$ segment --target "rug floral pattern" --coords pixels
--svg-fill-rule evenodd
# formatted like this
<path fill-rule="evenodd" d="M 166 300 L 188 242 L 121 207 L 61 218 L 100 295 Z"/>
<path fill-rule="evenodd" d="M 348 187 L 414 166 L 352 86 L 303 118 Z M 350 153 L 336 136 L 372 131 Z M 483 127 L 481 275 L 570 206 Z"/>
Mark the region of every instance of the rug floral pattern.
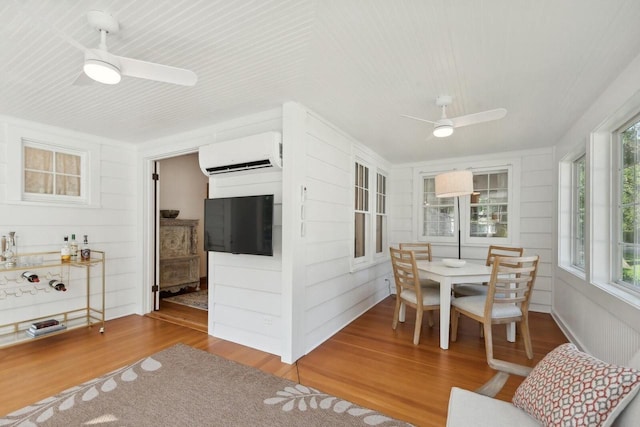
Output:
<path fill-rule="evenodd" d="M 287 387 L 283 390 L 276 392 L 277 396 L 263 400 L 265 404 L 274 405 L 282 404 L 282 410 L 287 412 L 297 410 L 301 411 L 318 410 L 332 410 L 337 413 L 346 413 L 355 417 L 362 417 L 362 421 L 367 425 L 376 426 L 394 420 L 375 411 L 357 406 L 347 401 L 328 395 L 317 390 L 300 384 L 291 387 Z"/>
<path fill-rule="evenodd" d="M 71 410 L 75 405 L 93 400 L 102 393 L 108 393 L 117 389 L 120 382 L 132 382 L 138 379 L 137 369 L 149 372 L 155 371 L 161 368 L 162 364 L 151 357 L 149 357 L 134 364 L 112 372 L 102 377 L 94 379 L 66 390 L 55 396 L 40 401 L 7 415 L 0 419 L 0 426 L 15 425 L 22 427 L 34 427 L 53 418 L 57 411 L 61 412 Z M 106 422 L 110 420 L 100 420 Z"/>

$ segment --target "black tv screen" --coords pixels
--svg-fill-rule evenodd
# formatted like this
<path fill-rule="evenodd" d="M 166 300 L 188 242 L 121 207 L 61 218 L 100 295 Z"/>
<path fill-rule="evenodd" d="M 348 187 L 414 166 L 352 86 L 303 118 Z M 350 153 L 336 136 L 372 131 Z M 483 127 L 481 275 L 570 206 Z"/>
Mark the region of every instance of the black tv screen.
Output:
<path fill-rule="evenodd" d="M 237 254 L 247 254 L 273 256 L 272 239 L 274 195 L 261 195 L 254 196 L 219 198 L 205 199 L 204 246 L 205 251 L 225 252 Z"/>

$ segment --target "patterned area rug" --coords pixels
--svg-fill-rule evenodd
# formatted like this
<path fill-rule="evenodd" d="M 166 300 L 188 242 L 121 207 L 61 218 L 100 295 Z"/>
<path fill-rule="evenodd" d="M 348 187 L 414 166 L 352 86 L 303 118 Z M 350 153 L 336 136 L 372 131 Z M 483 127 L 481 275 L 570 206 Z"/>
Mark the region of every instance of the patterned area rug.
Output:
<path fill-rule="evenodd" d="M 203 310 L 208 310 L 208 290 L 202 290 L 200 291 L 187 293 L 171 297 L 165 298 L 162 300 L 191 307 Z"/>
<path fill-rule="evenodd" d="M 137 362 L 38 402 L 0 418 L 0 426 L 62 426 L 103 425 L 149 427 L 164 426 L 316 426 L 408 426 L 409 424 L 388 417 L 380 413 L 302 385 L 182 344 L 178 344 Z"/>

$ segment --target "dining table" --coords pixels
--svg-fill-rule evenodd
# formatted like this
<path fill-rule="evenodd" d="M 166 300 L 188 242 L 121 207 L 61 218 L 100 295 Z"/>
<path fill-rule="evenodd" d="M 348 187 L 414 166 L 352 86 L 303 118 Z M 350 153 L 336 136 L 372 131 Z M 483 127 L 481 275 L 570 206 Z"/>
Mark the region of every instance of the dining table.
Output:
<path fill-rule="evenodd" d="M 441 260 L 428 261 L 424 260 L 417 260 L 416 265 L 420 273 L 420 277 L 427 278 L 440 283 L 440 347 L 445 350 L 449 348 L 450 318 L 451 296 L 454 285 L 464 283 L 478 283 L 489 282 L 493 267 L 482 264 L 466 261 L 463 266 L 457 267 L 452 267 L 448 266 Z M 515 342 L 515 323 L 509 323 L 507 326 L 507 339 L 511 342 Z"/>

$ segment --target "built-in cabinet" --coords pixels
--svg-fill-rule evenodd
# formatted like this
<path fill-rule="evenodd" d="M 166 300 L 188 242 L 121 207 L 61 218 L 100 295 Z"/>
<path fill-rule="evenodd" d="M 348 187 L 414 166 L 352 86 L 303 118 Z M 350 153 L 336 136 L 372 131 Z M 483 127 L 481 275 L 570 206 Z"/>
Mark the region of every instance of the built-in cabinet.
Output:
<path fill-rule="evenodd" d="M 184 219 L 160 219 L 160 267 L 159 282 L 160 290 L 174 292 L 187 287 L 194 287 L 199 290 L 200 284 L 200 257 L 197 250 L 198 240 L 197 234 L 198 220 Z"/>

